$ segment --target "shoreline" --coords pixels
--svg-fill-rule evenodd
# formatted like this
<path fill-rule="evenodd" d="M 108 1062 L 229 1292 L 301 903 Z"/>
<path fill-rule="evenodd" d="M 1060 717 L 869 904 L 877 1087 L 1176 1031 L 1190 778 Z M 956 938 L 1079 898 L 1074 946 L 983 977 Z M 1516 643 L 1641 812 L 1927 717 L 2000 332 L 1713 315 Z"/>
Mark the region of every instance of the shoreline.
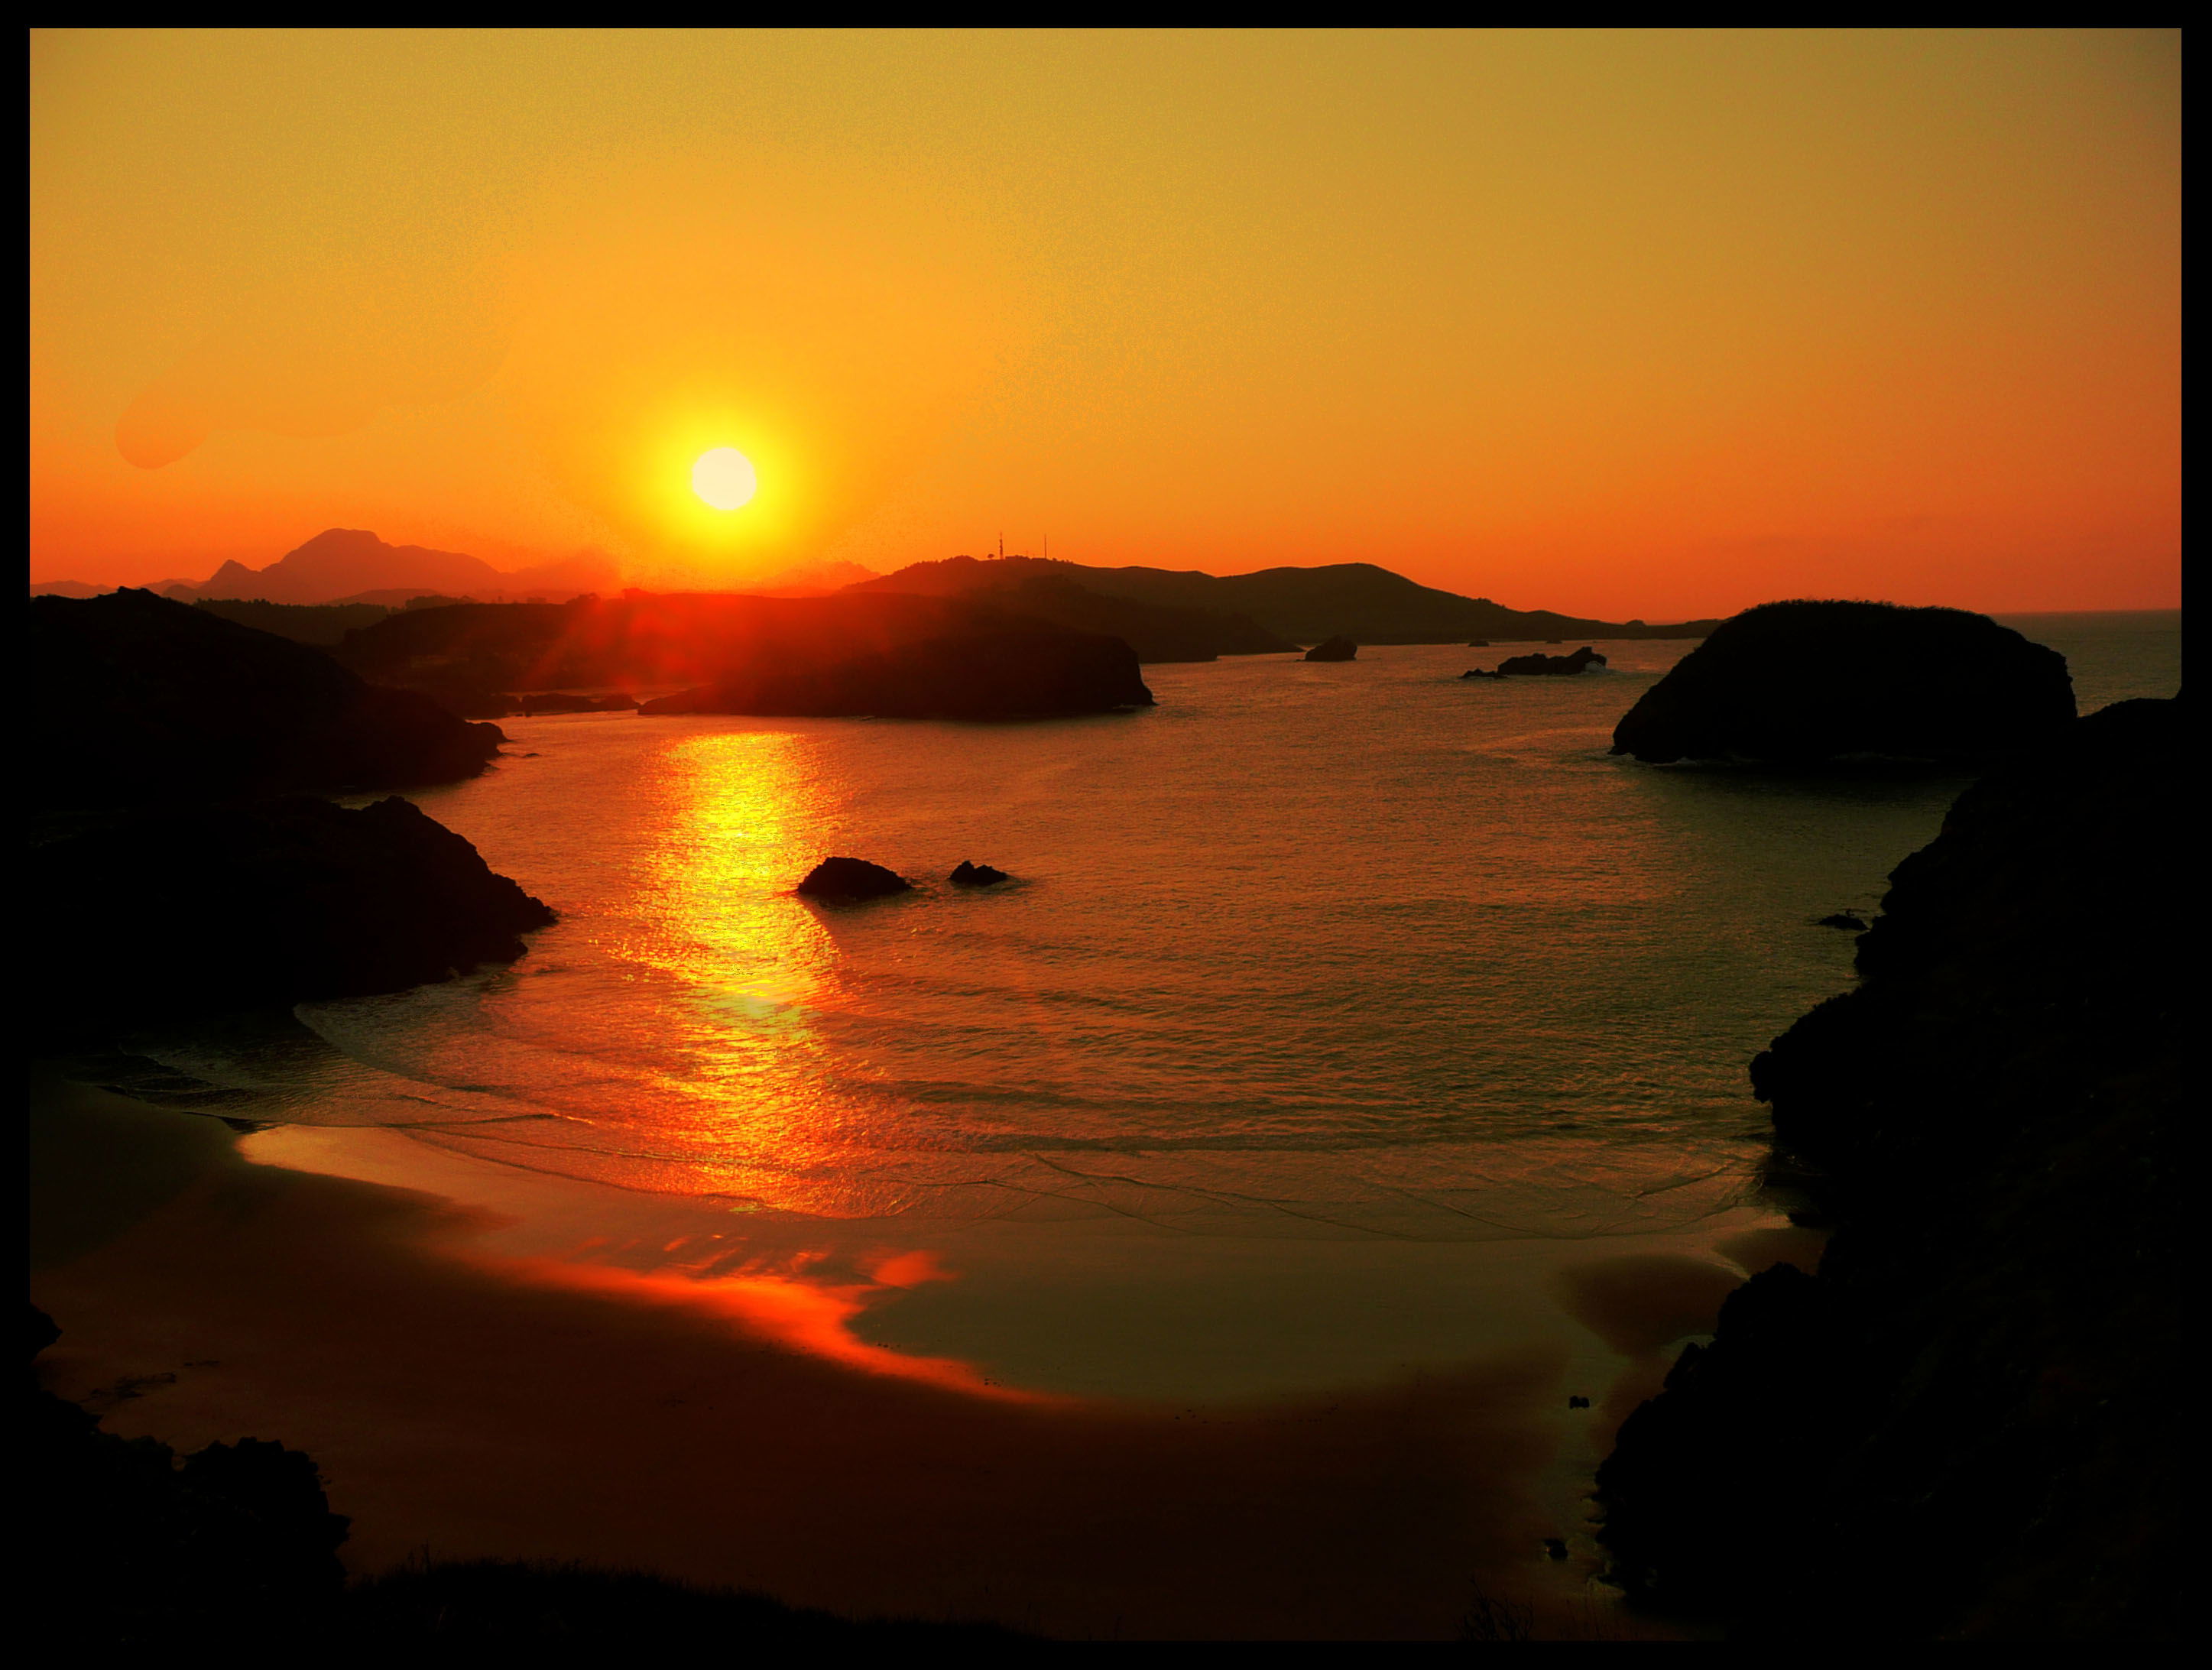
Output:
<path fill-rule="evenodd" d="M 793 1318 L 613 1272 L 581 1281 L 481 1253 L 488 1217 L 421 1192 L 250 1163 L 219 1124 L 46 1078 L 33 1102 L 49 1198 L 131 1153 L 132 1175 L 109 1181 L 106 1218 L 80 1199 L 70 1247 L 49 1210 L 42 1232 L 68 1256 L 33 1268 L 33 1295 L 65 1331 L 45 1362 L 52 1388 L 94 1408 L 109 1430 L 189 1447 L 246 1436 L 274 1437 L 313 1454 L 356 1530 L 344 1555 L 356 1576 L 390 1568 L 427 1546 L 437 1558 L 578 1559 L 753 1589 L 849 1615 L 982 1618 L 1065 1638 L 1451 1638 L 1474 1585 L 1533 1601 L 1542 1628 L 1586 1626 L 1594 1602 L 1540 1552 L 1554 1528 L 1536 1493 L 1559 1446 L 1562 1362 L 1542 1351 L 1329 1396 L 1180 1410 L 989 1388 L 942 1369 L 885 1373 L 880 1347 L 836 1357 L 795 1346 Z"/>

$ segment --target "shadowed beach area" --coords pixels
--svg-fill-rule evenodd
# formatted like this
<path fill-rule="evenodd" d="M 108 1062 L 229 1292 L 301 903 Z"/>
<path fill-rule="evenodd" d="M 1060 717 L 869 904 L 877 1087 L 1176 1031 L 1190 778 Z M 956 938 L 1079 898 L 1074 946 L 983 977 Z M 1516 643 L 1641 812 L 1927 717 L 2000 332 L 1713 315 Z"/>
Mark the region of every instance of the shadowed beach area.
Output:
<path fill-rule="evenodd" d="M 899 1357 L 856 1342 L 834 1355 L 842 1321 L 796 1286 L 781 1313 L 759 1282 L 731 1285 L 482 1255 L 479 1219 L 425 1193 L 246 1163 L 222 1125 L 51 1082 L 37 1098 L 35 1157 L 43 1184 L 32 1293 L 65 1330 L 45 1363 L 51 1388 L 93 1408 L 110 1430 L 183 1445 L 273 1436 L 313 1454 L 354 1533 L 343 1552 L 357 1575 L 387 1569 L 414 1553 L 582 1560 L 746 1588 L 848 1613 L 985 1618 L 1073 1637 L 1451 1637 L 1478 1588 L 1565 1615 L 1589 1605 L 1543 1568 L 1533 1485 L 1554 1448 L 1562 1362 L 1542 1351 L 1328 1400 L 1186 1409 L 1037 1396 L 984 1386 L 960 1365 Z"/>

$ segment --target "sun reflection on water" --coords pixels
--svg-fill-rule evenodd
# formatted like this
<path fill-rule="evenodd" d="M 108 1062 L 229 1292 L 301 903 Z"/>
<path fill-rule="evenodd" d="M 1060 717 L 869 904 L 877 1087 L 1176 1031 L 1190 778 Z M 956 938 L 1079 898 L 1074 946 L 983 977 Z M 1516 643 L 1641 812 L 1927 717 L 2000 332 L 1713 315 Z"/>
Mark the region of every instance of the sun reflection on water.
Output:
<path fill-rule="evenodd" d="M 671 1083 L 684 1103 L 685 1144 L 702 1143 L 745 1176 L 748 1193 L 803 1153 L 822 1150 L 823 1126 L 836 1122 L 834 1076 L 816 1024 L 820 1010 L 836 1001 L 835 948 L 821 921 L 792 891 L 835 819 L 836 797 L 804 732 L 753 731 L 692 735 L 665 752 L 641 789 L 661 802 L 653 820 L 664 837 L 642 855 L 635 929 L 621 950 L 635 963 L 665 976 L 670 988 L 656 1018 L 668 1031 L 659 1046 L 685 1064 Z M 805 1203 L 777 1195 L 758 1204 L 802 1208 Z M 746 1163 L 773 1155 L 774 1166 Z"/>

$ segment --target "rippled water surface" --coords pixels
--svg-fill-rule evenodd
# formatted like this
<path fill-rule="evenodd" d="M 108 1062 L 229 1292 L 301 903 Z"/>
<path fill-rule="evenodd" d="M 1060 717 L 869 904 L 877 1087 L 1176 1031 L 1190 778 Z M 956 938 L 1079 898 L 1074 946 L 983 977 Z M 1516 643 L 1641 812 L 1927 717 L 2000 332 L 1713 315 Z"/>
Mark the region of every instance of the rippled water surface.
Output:
<path fill-rule="evenodd" d="M 969 1357 L 1036 1385 L 1166 1394 L 1261 1390 L 1473 1352 L 1534 1299 L 1554 1250 L 1692 1247 L 1778 1219 L 1752 1186 L 1763 1121 L 1744 1079 L 1747 1057 L 1848 975 L 1852 940 L 1814 919 L 1875 906 L 1888 869 L 1935 832 L 1956 780 L 1778 779 L 1640 766 L 1607 755 L 1612 723 L 1686 644 L 1609 643 L 1612 671 L 1566 680 L 1460 681 L 1505 651 L 1385 647 L 1343 665 L 1263 658 L 1146 669 L 1160 706 L 1140 714 L 1019 726 L 585 715 L 506 721 L 512 747 L 492 774 L 416 798 L 562 915 L 517 967 L 396 996 L 303 1009 L 311 1035 L 249 1045 L 181 1041 L 160 1051 L 168 1065 L 254 1094 L 236 1110 L 300 1126 L 385 1126 L 438 1187 L 460 1174 L 574 1180 L 561 1207 L 573 1240 L 716 1269 L 763 1258 L 928 1258 L 953 1278 L 871 1315 L 885 1343 Z M 2022 628 L 2069 653 L 2085 708 L 2179 683 L 2178 616 L 2036 617 Z M 917 881 L 911 896 L 838 909 L 798 900 L 793 884 L 825 853 L 869 857 Z M 943 878 L 964 857 L 1012 872 L 1000 888 L 963 892 Z M 657 1241 L 672 1204 L 722 1227 Z M 298 1130 L 258 1139 L 271 1159 L 305 1153 Z"/>

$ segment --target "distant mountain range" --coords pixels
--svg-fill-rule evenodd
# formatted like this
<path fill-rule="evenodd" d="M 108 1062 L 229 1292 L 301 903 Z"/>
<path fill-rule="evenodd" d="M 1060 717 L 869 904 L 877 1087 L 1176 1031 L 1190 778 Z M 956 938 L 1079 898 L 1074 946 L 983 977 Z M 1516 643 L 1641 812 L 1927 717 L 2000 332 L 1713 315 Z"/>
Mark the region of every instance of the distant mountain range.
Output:
<path fill-rule="evenodd" d="M 1364 645 L 1705 636 L 1717 622 L 1707 619 L 1662 624 L 1608 622 L 1543 610 L 1523 610 L 1426 586 L 1369 562 L 1274 568 L 1232 576 L 1139 567 L 1097 568 L 1045 558 L 954 556 L 879 575 L 850 562 L 815 562 L 747 589 L 747 595 L 797 598 L 850 593 L 887 593 L 963 598 L 1067 629 L 1124 639 L 1145 662 L 1205 660 L 1221 655 L 1284 653 L 1340 635 Z M 168 582 L 153 588 L 178 601 L 398 606 L 425 596 L 481 602 L 561 602 L 584 593 L 613 594 L 623 584 L 614 560 L 594 552 L 505 573 L 466 553 L 388 544 L 369 531 L 331 528 L 258 570 L 231 560 L 204 582 Z M 33 586 L 33 593 L 84 598 L 111 589 L 72 580 Z M 273 629 L 326 641 L 331 628 Z"/>
<path fill-rule="evenodd" d="M 592 552 L 506 573 L 471 555 L 413 545 L 391 545 L 368 530 L 328 529 L 258 570 L 229 560 L 204 582 L 168 581 L 151 588 L 178 601 L 256 599 L 283 604 L 378 604 L 396 607 L 422 595 L 465 596 L 482 601 L 522 600 L 559 601 L 587 592 L 615 589 L 622 581 L 613 559 Z M 33 594 L 82 598 L 101 594 L 112 588 L 74 581 L 54 581 L 32 586 Z"/>
<path fill-rule="evenodd" d="M 1425 586 L 1371 563 L 1273 568 L 1232 577 L 1137 567 L 1107 568 L 1027 556 L 979 559 L 963 556 L 915 564 L 849 589 L 954 597 L 985 592 L 999 606 L 1038 614 L 1047 604 L 1060 623 L 1126 636 L 1146 659 L 1211 659 L 1202 654 L 1146 655 L 1137 637 L 1108 621 L 1116 604 L 1152 610 L 1151 629 L 1181 632 L 1195 647 L 1212 639 L 1217 653 L 1267 653 L 1343 635 L 1364 645 L 1564 640 L 1567 637 L 1676 638 L 1705 636 L 1718 622 L 1704 620 L 1653 625 L 1639 621 L 1615 622 L 1542 610 L 1522 610 Z"/>

